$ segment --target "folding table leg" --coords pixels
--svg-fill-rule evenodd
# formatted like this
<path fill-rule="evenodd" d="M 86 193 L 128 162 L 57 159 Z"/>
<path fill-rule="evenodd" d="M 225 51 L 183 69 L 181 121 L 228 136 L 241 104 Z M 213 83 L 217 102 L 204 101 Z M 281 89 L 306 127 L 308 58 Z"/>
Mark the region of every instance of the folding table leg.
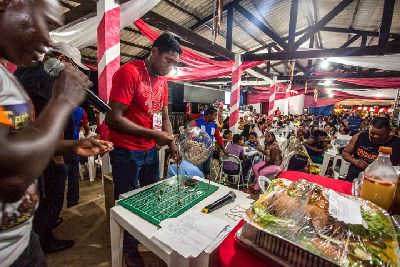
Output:
<path fill-rule="evenodd" d="M 123 245 L 124 229 L 116 222 L 112 216 L 110 216 L 110 228 L 111 242 L 112 262 L 112 267 L 122 267 L 123 265 Z"/>

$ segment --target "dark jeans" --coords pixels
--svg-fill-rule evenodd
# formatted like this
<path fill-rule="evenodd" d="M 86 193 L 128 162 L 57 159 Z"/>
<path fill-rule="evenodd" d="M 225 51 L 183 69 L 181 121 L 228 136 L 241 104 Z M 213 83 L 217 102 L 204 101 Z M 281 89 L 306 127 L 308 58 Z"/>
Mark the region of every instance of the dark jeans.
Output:
<path fill-rule="evenodd" d="M 18 258 L 10 267 L 43 267 L 47 266 L 43 252 L 41 248 L 38 236 L 34 233 L 32 231 L 29 243 L 27 247 Z"/>
<path fill-rule="evenodd" d="M 58 164 L 50 163 L 44 171 L 41 179 L 39 179 L 39 186 L 43 189 L 42 192 L 38 208 L 33 219 L 33 231 L 40 236 L 39 237 L 42 246 L 53 240 L 52 230 L 55 225 L 63 206 L 65 185 L 67 174 L 67 166 L 64 164 Z"/>
<path fill-rule="evenodd" d="M 68 183 L 67 202 L 67 206 L 69 207 L 78 204 L 79 200 L 79 176 L 80 178 L 79 169 L 79 165 L 80 157 L 76 155 L 70 155 L 72 156 L 65 157 L 65 162 L 68 168 Z"/>
<path fill-rule="evenodd" d="M 119 199 L 119 195 L 141 187 L 155 183 L 159 181 L 159 160 L 156 147 L 146 151 L 135 151 L 117 147 L 112 151 L 110 153 L 110 159 L 112 167 L 112 171 L 114 186 L 114 196 L 116 200 Z M 134 256 L 138 254 L 138 241 L 126 232 L 124 233 L 124 252 L 127 252 Z"/>

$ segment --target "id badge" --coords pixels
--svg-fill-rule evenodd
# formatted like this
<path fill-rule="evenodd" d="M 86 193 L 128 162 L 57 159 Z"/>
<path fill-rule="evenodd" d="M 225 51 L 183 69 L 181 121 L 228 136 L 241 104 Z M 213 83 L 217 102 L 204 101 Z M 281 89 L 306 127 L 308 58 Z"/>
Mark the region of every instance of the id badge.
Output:
<path fill-rule="evenodd" d="M 153 116 L 153 129 L 156 130 L 161 131 L 162 129 L 162 113 L 160 112 L 156 113 L 154 113 Z"/>

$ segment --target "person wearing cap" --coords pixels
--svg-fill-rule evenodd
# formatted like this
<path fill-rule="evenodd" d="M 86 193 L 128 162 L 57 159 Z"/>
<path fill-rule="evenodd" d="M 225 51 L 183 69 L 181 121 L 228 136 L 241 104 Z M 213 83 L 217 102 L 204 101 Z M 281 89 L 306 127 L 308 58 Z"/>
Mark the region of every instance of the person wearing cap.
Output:
<path fill-rule="evenodd" d="M 372 162 L 378 158 L 379 152 L 379 147 L 383 146 L 392 148 L 393 153 L 390 158 L 393 165 L 396 166 L 400 163 L 400 155 L 398 151 L 400 151 L 400 138 L 396 136 L 391 135 L 391 127 L 390 120 L 385 117 L 376 117 L 371 122 L 368 132 L 363 132 L 353 136 L 349 143 L 347 144 L 342 153 L 343 159 L 350 163 L 350 164 L 346 180 L 351 182 L 356 178 L 358 178 L 360 173 L 366 169 Z"/>
<path fill-rule="evenodd" d="M 79 165 L 80 157 L 74 153 L 68 153 L 63 156 L 68 169 L 68 175 L 67 208 L 77 205 L 79 200 Z M 64 42 L 59 42 L 57 43 L 53 43 L 50 54 L 55 58 L 62 62 L 67 62 L 72 64 L 81 70 L 90 71 L 81 61 L 81 53 L 76 47 Z M 89 129 L 89 125 L 86 112 L 81 106 L 76 106 L 72 114 L 72 119 L 64 132 L 64 139 L 71 140 L 79 140 L 79 126 L 82 125 L 88 133 Z"/>
<path fill-rule="evenodd" d="M 72 247 L 75 242 L 72 240 L 61 240 L 54 237 L 52 231 L 56 227 L 63 222 L 59 216 L 63 206 L 64 198 L 65 184 L 68 176 L 67 208 L 77 204 L 79 197 L 79 156 L 73 151 L 64 152 L 66 153 L 54 155 L 52 159 L 39 180 L 40 188 L 43 188 L 43 196 L 39 202 L 39 206 L 33 221 L 33 230 L 38 234 L 41 246 L 44 252 L 48 253 L 55 252 Z M 54 78 L 47 73 L 42 62 L 36 62 L 30 68 L 22 67 L 16 70 L 15 74 L 32 100 L 36 114 L 41 115 L 44 111 L 52 96 Z M 82 63 L 80 53 L 78 49 L 66 43 L 53 43 L 45 58 L 52 57 L 57 59 L 65 64 L 71 64 L 74 68 L 88 70 Z M 64 130 L 63 139 L 77 141 L 79 138 L 79 123 L 84 117 L 84 111 L 81 107 L 76 106 L 68 117 L 67 124 Z"/>

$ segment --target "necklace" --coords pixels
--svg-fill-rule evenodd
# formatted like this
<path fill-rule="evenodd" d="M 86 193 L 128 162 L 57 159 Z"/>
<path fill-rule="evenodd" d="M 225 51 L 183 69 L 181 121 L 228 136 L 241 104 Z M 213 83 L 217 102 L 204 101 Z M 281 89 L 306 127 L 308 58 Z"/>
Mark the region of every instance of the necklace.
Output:
<path fill-rule="evenodd" d="M 152 83 L 150 73 L 145 62 L 144 66 L 145 64 L 146 73 L 148 77 L 147 86 L 148 84 L 148 89 L 146 95 L 149 98 L 145 101 L 145 105 L 148 106 L 149 112 L 151 116 L 153 115 L 155 111 L 160 112 L 158 111 L 162 105 L 162 101 L 161 96 L 162 90 L 156 90 L 156 92 L 154 92 L 153 84 Z M 161 85 L 159 89 L 162 89 Z M 156 100 L 161 100 L 159 101 Z"/>

